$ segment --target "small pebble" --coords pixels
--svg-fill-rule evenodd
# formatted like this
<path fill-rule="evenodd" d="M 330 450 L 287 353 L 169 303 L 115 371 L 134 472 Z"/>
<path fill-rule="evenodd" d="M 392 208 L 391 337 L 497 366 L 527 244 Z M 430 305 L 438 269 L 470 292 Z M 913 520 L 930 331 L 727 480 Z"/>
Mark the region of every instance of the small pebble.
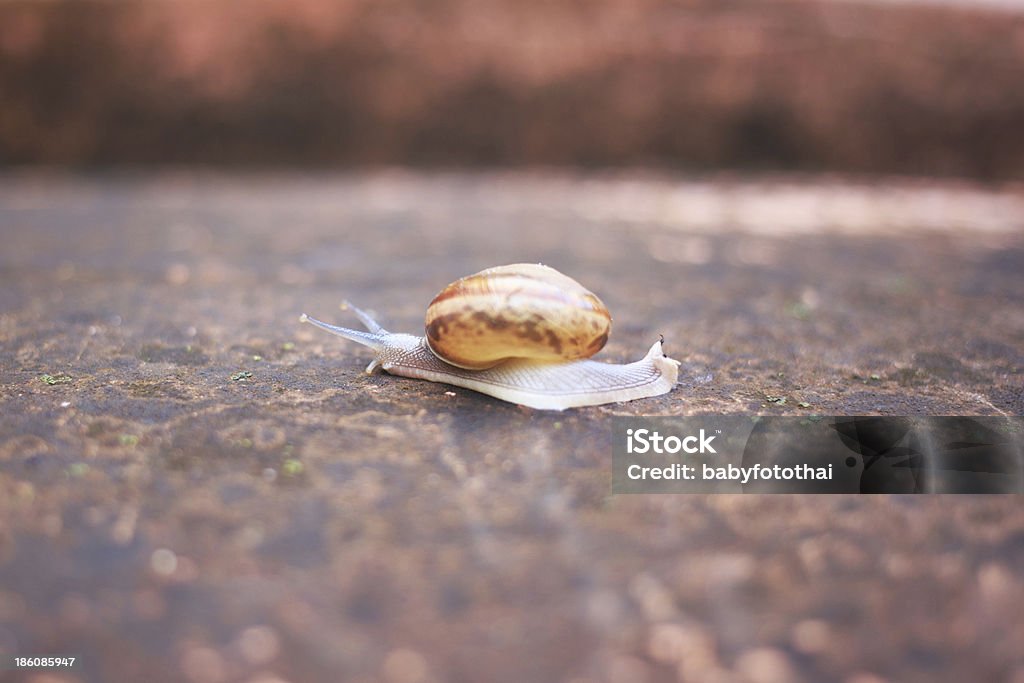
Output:
<path fill-rule="evenodd" d="M 169 576 L 173 574 L 177 567 L 178 561 L 176 554 L 170 550 L 165 548 L 161 548 L 154 551 L 151 556 L 150 563 L 151 569 L 156 573 L 162 576 Z"/>

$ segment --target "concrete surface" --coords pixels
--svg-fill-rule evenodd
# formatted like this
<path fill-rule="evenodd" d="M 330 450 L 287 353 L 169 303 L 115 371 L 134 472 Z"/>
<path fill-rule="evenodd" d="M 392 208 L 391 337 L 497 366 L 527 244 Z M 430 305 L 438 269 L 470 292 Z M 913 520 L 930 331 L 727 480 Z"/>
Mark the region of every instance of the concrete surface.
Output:
<path fill-rule="evenodd" d="M 411 175 L 394 172 L 362 176 L 6 175 L 0 190 L 0 653 L 77 653 L 81 666 L 67 673 L 10 674 L 31 681 L 389 681 L 749 681 L 1024 681 L 1024 516 L 1019 497 L 610 496 L 610 416 L 638 414 L 1021 414 L 1024 410 L 1024 199 L 1019 191 L 908 182 L 726 178 L 684 181 L 641 175 L 582 177 L 552 174 Z M 297 323 L 300 311 L 334 322 L 355 322 L 336 307 L 343 297 L 372 310 L 393 330 L 417 332 L 426 303 L 447 282 L 483 267 L 524 260 L 552 264 L 597 291 L 616 317 L 607 359 L 634 360 L 660 332 L 683 365 L 680 387 L 665 397 L 618 405 L 542 414 L 444 385 L 362 373 L 367 351 Z"/>

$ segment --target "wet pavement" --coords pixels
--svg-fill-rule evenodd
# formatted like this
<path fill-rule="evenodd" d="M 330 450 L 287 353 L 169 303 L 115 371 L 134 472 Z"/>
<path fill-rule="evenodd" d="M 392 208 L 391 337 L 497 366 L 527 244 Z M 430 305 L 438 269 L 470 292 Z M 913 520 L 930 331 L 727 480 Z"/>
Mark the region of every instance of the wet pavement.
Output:
<path fill-rule="evenodd" d="M 610 496 L 612 415 L 764 414 L 1020 415 L 1024 409 L 1024 192 L 955 184 L 762 178 L 680 179 L 642 175 L 378 173 L 366 175 L 6 175 L 0 186 L 0 653 L 78 655 L 80 664 L 69 672 L 15 673 L 15 681 L 388 681 L 741 681 L 1024 681 L 1024 513 L 1018 496 Z M 343 298 L 373 311 L 389 330 L 420 333 L 426 303 L 448 282 L 487 266 L 542 260 L 599 293 L 616 319 L 603 358 L 637 360 L 660 333 L 681 365 L 680 386 L 661 398 L 556 413 L 536 412 L 457 388 L 362 372 L 370 352 L 298 323 L 301 311 L 340 325 L 356 322 L 337 306 Z"/>

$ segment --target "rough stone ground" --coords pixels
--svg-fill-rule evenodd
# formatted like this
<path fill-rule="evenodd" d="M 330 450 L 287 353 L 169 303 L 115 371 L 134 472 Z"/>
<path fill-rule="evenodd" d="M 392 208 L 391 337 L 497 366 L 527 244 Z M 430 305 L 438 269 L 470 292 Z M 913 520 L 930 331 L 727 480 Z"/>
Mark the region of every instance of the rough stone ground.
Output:
<path fill-rule="evenodd" d="M 1020 193 L 954 185 L 731 178 L 689 181 L 643 176 L 502 175 L 224 176 L 181 173 L 138 177 L 7 175 L 0 189 L 0 653 L 77 653 L 82 666 L 65 675 L 23 676 L 16 681 L 469 681 L 718 682 L 1024 681 L 1024 516 L 1019 497 L 610 496 L 610 415 L 757 413 L 1024 414 L 1024 199 Z M 632 361 L 662 332 L 684 369 L 681 385 L 665 398 L 543 414 L 442 385 L 361 373 L 369 352 L 297 323 L 301 311 L 332 321 L 353 321 L 336 307 L 343 297 L 373 310 L 390 329 L 418 332 L 426 303 L 446 282 L 484 267 L 523 260 L 547 262 L 594 288 L 616 316 L 605 358 Z"/>

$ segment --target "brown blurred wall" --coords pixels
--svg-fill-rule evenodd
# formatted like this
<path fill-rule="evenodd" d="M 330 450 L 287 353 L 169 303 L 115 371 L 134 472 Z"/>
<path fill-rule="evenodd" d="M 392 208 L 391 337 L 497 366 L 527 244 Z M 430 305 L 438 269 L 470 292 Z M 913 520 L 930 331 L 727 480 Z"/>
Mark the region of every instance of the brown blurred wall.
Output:
<path fill-rule="evenodd" d="M 992 179 L 1024 179 L 1024 14 L 991 10 L 814 1 L 708 0 L 406 0 L 0 1 L 0 164 L 34 163 L 92 165 L 171 163 L 349 166 L 371 164 L 456 165 L 650 165 L 689 169 L 777 169 L 953 175 Z"/>

